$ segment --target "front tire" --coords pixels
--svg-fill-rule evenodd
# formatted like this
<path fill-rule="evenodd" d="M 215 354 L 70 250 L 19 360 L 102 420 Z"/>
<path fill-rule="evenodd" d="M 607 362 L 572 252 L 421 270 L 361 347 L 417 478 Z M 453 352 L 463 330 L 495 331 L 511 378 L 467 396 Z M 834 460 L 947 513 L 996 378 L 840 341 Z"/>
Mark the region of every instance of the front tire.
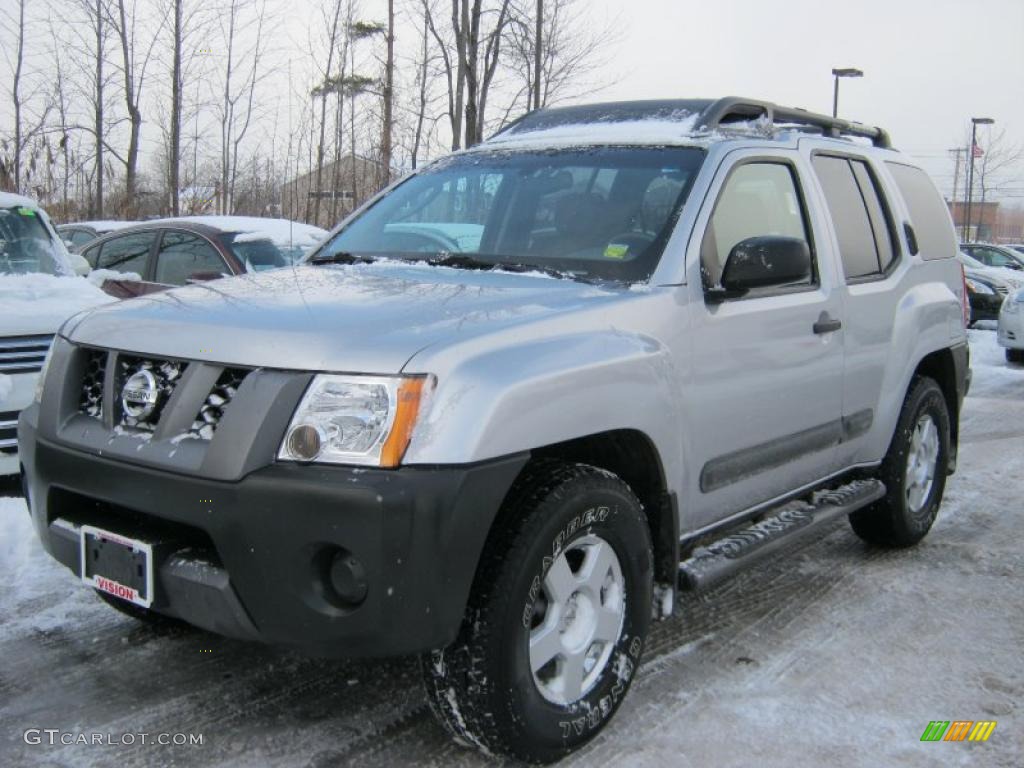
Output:
<path fill-rule="evenodd" d="M 422 657 L 422 672 L 428 698 L 436 715 L 456 740 L 490 752 L 534 763 L 554 762 L 596 736 L 621 704 L 640 660 L 651 618 L 653 555 L 643 507 L 627 485 L 615 475 L 587 465 L 542 461 L 532 464 L 516 482 L 485 547 L 460 633 L 453 645 Z"/>
<path fill-rule="evenodd" d="M 877 502 L 851 514 L 849 518 L 855 534 L 869 543 L 890 547 L 909 547 L 919 542 L 930 530 L 941 504 L 949 463 L 951 424 L 949 409 L 943 392 L 932 378 L 921 376 L 913 380 L 903 406 L 895 433 L 878 475 L 887 488 L 887 494 Z"/>

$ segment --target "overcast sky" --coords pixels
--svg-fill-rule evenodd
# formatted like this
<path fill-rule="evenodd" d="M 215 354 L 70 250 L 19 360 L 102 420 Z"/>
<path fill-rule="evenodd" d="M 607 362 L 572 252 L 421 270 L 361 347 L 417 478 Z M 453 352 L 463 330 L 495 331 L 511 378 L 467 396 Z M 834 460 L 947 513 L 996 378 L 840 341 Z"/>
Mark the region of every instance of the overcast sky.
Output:
<path fill-rule="evenodd" d="M 947 150 L 962 142 L 972 116 L 993 118 L 1007 130 L 1007 142 L 1024 144 L 1024 0 L 860 0 L 856 4 L 817 0 L 715 0 L 707 3 L 682 0 L 587 0 L 605 15 L 621 15 L 625 32 L 620 43 L 614 46 L 606 73 L 619 81 L 599 96 L 603 99 L 737 95 L 764 98 L 778 103 L 832 113 L 832 67 L 855 67 L 865 71 L 865 77 L 840 82 L 839 116 L 886 127 L 896 147 L 918 157 L 949 195 L 954 166 Z M 1019 168 L 1013 187 L 1017 202 L 1024 202 L 1024 168 Z M 979 127 L 979 145 L 986 146 L 988 127 Z"/>

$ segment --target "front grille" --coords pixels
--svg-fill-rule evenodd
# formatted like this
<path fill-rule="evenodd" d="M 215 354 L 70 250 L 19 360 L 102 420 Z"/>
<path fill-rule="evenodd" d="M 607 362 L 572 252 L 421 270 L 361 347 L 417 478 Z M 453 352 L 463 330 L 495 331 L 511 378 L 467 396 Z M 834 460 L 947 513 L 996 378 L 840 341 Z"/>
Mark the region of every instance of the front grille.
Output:
<path fill-rule="evenodd" d="M 996 291 L 1002 296 L 1006 296 L 1008 293 L 1008 288 L 1005 286 L 996 286 Z"/>
<path fill-rule="evenodd" d="M 223 415 L 224 411 L 233 399 L 238 389 L 248 372 L 244 369 L 226 368 L 221 374 L 213 388 L 201 407 L 189 431 L 192 436 L 207 440 L 211 439 Z"/>
<path fill-rule="evenodd" d="M 53 341 L 53 335 L 35 335 L 31 336 L 0 337 L 0 374 L 13 374 L 37 372 L 41 370 L 46 355 Z"/>
<path fill-rule="evenodd" d="M 95 418 L 102 418 L 103 392 L 107 354 L 99 350 L 88 350 L 80 404 L 80 409 L 82 413 Z"/>
<path fill-rule="evenodd" d="M 122 356 L 118 358 L 116 391 L 120 393 L 128 379 L 138 372 L 149 371 L 156 380 L 158 395 L 155 406 L 150 414 L 142 417 L 136 417 L 127 412 L 122 404 L 118 409 L 120 426 L 137 430 L 153 431 L 158 423 L 164 407 L 170 398 L 185 368 L 183 362 L 140 357 Z M 121 398 L 117 397 L 119 404 Z"/>
<path fill-rule="evenodd" d="M 99 349 L 84 348 L 80 351 L 85 357 L 78 407 L 80 413 L 96 419 L 104 419 L 104 390 L 107 380 L 106 372 L 110 364 L 114 366 L 112 402 L 112 413 L 108 417 L 117 430 L 135 433 L 152 433 L 156 430 L 173 395 L 182 382 L 191 362 L 137 355 L 115 353 Z M 226 367 L 220 370 L 217 379 L 209 392 L 183 392 L 184 397 L 177 399 L 182 408 L 194 408 L 200 397 L 204 398 L 198 410 L 190 413 L 192 420 L 190 427 L 171 439 L 193 438 L 208 441 L 212 438 L 224 414 L 250 370 Z M 132 413 L 122 400 L 126 383 L 140 371 L 149 371 L 156 385 L 157 396 L 152 408 L 146 413 Z"/>
<path fill-rule="evenodd" d="M 12 454 L 17 452 L 17 427 L 18 411 L 10 411 L 8 412 L 0 412 L 0 454 Z"/>

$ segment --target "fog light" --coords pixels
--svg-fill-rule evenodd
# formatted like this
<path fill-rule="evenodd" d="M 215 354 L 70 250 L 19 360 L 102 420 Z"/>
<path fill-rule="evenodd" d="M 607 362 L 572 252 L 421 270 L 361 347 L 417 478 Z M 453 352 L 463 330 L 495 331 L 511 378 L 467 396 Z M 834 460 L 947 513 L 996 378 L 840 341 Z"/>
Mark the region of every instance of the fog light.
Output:
<path fill-rule="evenodd" d="M 334 555 L 330 568 L 329 575 L 331 588 L 342 601 L 351 606 L 357 606 L 363 602 L 367 593 L 367 587 L 365 571 L 360 561 L 350 553 L 343 550 Z"/>
<path fill-rule="evenodd" d="M 311 461 L 319 455 L 322 443 L 320 431 L 314 426 L 306 424 L 300 424 L 291 430 L 287 438 L 288 451 L 294 458 L 305 461 Z"/>

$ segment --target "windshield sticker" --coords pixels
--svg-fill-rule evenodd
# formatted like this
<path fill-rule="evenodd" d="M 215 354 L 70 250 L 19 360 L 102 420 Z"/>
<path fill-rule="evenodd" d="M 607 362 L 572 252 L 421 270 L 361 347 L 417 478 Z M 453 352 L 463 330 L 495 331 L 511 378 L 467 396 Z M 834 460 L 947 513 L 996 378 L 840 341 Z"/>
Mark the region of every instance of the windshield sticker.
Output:
<path fill-rule="evenodd" d="M 24 207 L 17 208 L 19 214 L 23 216 L 32 217 L 36 215 L 32 209 Z"/>
<path fill-rule="evenodd" d="M 612 259 L 624 259 L 628 252 L 630 246 L 622 244 L 609 244 L 604 251 L 604 257 Z"/>

